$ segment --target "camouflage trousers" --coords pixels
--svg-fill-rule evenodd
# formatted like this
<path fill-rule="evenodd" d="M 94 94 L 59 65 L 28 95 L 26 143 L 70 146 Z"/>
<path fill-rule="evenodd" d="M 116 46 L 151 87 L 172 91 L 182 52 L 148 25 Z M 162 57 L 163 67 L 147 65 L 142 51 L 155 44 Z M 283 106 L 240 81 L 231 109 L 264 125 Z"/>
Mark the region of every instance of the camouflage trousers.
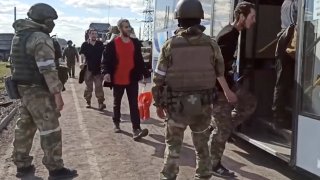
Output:
<path fill-rule="evenodd" d="M 14 147 L 13 154 L 13 160 L 15 164 L 18 168 L 27 167 L 32 164 L 33 157 L 29 155 L 33 143 L 33 139 L 37 130 L 39 130 L 40 134 L 41 147 L 44 152 L 43 163 L 49 171 L 59 169 L 63 167 L 62 152 L 62 142 L 61 131 L 58 119 L 61 115 L 56 109 L 54 97 L 50 94 L 48 90 L 38 86 L 22 86 L 18 86 L 19 93 L 21 96 L 21 104 L 19 108 L 20 113 L 20 117 L 17 122 L 15 130 L 15 138 L 13 143 Z"/>
<path fill-rule="evenodd" d="M 84 78 L 86 86 L 84 93 L 84 98 L 85 98 L 87 102 L 91 102 L 91 101 L 93 90 L 94 88 L 96 97 L 98 99 L 98 103 L 101 104 L 105 101 L 103 87 L 102 83 L 103 79 L 102 75 L 92 75 L 92 73 L 91 72 L 87 70 L 85 73 L 85 78 Z"/>
<path fill-rule="evenodd" d="M 211 175 L 210 166 L 211 168 L 211 163 L 208 144 L 210 133 L 209 127 L 211 123 L 212 106 L 208 105 L 202 108 L 202 112 L 199 115 L 191 117 L 180 113 L 169 112 L 169 117 L 166 124 L 166 131 L 165 138 L 166 146 L 164 158 L 164 166 L 160 176 L 160 180 L 175 180 L 178 174 L 179 170 L 179 165 L 178 163 L 183 142 L 184 133 L 188 125 L 192 131 L 192 138 L 196 153 L 196 158 L 197 162 L 195 179 L 203 180 L 210 179 Z"/>
<path fill-rule="evenodd" d="M 235 128 L 241 124 L 251 116 L 254 112 L 256 108 L 257 104 L 256 98 L 252 94 L 247 91 L 242 90 L 238 90 L 236 93 L 238 98 L 238 103 L 235 105 L 231 105 L 227 100 L 223 92 L 218 92 L 218 97 L 216 102 L 213 107 L 213 114 L 214 120 L 213 124 L 216 124 L 217 130 L 213 133 L 211 141 L 210 151 L 212 160 L 213 167 L 217 165 L 221 160 L 225 147 L 227 141 Z"/>

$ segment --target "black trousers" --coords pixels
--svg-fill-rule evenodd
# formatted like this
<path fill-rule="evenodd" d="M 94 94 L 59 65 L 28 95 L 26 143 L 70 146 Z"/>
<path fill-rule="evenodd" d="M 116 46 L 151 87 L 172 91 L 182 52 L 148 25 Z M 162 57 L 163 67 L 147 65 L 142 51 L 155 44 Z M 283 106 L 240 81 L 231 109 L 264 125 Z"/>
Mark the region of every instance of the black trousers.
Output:
<path fill-rule="evenodd" d="M 129 103 L 130 111 L 130 115 L 133 129 L 141 129 L 140 124 L 140 118 L 138 106 L 138 97 L 139 87 L 138 82 L 134 82 L 129 85 L 125 86 L 119 85 L 114 85 L 113 90 L 114 101 L 114 105 L 113 109 L 114 113 L 113 120 L 115 124 L 120 123 L 121 113 L 121 104 L 122 98 L 124 94 L 124 91 L 126 91 Z"/>
<path fill-rule="evenodd" d="M 274 113 L 274 116 L 279 117 L 284 117 L 286 113 L 285 108 L 286 106 L 291 104 L 292 98 L 292 94 L 294 86 L 295 61 L 295 60 L 286 54 L 284 54 L 276 58 L 276 62 L 275 66 L 277 78 L 275 87 L 274 92 L 273 105 L 272 109 Z"/>

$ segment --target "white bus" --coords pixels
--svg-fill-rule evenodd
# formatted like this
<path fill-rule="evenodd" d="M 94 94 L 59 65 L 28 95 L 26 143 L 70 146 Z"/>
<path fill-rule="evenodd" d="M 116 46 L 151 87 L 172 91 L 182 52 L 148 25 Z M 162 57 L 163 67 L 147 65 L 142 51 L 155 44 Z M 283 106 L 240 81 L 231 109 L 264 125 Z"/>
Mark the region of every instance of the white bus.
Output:
<path fill-rule="evenodd" d="M 153 68 L 155 68 L 161 48 L 164 42 L 174 34 L 174 32 L 177 28 L 177 22 L 174 18 L 174 12 L 176 4 L 179 0 L 155 0 L 155 6 L 154 21 L 153 56 Z M 204 9 L 205 17 L 202 23 L 206 28 L 205 34 L 209 35 L 213 35 L 218 33 L 221 28 L 229 22 L 229 14 L 231 6 L 231 2 L 222 0 L 218 0 L 214 3 L 222 5 L 220 6 L 228 5 L 222 8 L 228 8 L 226 9 L 218 9 L 212 14 L 213 8 L 212 10 L 212 6 L 213 0 L 201 0 Z M 215 16 L 219 17 L 217 21 L 212 21 L 214 15 Z M 217 26 L 213 26 L 214 23 Z"/>
<path fill-rule="evenodd" d="M 291 112 L 291 120 L 292 128 L 282 129 L 273 127 L 272 106 L 273 93 L 276 79 L 275 66 L 275 44 L 269 48 L 261 51 L 266 45 L 275 40 L 281 29 L 280 11 L 283 0 L 259 0 L 257 1 L 250 1 L 256 3 L 257 17 L 257 23 L 253 29 L 241 33 L 239 40 L 238 53 L 237 59 L 238 71 L 240 75 L 245 71 L 250 73 L 249 77 L 250 89 L 256 97 L 258 101 L 257 109 L 254 115 L 243 125 L 235 133 L 237 136 L 285 161 L 294 168 L 307 174 L 315 178 L 319 178 L 320 174 L 320 130 L 320 42 L 320 1 L 316 0 L 299 0 L 298 35 L 297 49 L 295 71 L 295 84 L 292 90 L 292 98 L 289 98 L 287 104 L 287 110 Z M 172 18 L 177 0 L 155 0 L 154 34 L 153 45 L 153 70 L 157 63 L 161 47 L 166 40 L 173 35 L 174 30 L 177 28 L 177 22 Z M 222 28 L 224 26 L 233 21 L 233 10 L 239 0 L 201 0 L 205 13 L 205 18 L 202 23 L 207 27 L 206 34 L 215 37 Z"/>

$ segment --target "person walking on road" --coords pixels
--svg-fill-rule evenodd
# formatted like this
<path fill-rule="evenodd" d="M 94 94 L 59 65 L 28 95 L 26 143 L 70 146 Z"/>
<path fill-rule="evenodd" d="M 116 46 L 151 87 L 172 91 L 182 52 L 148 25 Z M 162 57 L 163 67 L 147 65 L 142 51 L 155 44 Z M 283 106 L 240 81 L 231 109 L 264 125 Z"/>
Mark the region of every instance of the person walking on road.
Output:
<path fill-rule="evenodd" d="M 85 70 L 84 81 L 85 79 L 86 88 L 84 93 L 84 97 L 86 100 L 87 104 L 86 108 L 91 108 L 91 101 L 93 90 L 94 88 L 96 97 L 98 100 L 99 107 L 98 107 L 101 111 L 107 107 L 104 103 L 105 99 L 104 97 L 103 84 L 102 86 L 103 77 L 101 74 L 101 63 L 104 46 L 102 42 L 101 41 L 97 41 L 97 31 L 91 28 L 88 32 L 89 38 L 87 41 L 82 44 L 79 54 L 80 54 L 83 62 L 84 59 L 85 63 L 84 61 L 85 66 L 81 66 L 86 69 Z"/>
<path fill-rule="evenodd" d="M 67 42 L 68 46 L 64 51 L 63 54 L 63 60 L 65 60 L 66 58 L 67 66 L 69 69 L 69 77 L 71 78 L 75 78 L 75 67 L 76 59 L 78 63 L 79 61 L 79 57 L 78 53 L 76 49 L 73 45 L 73 42 L 70 40 Z"/>
<path fill-rule="evenodd" d="M 230 104 L 223 94 L 222 88 L 218 88 L 217 99 L 213 111 L 214 121 L 217 127 L 216 133 L 212 135 L 211 145 L 212 169 L 215 176 L 227 178 L 236 176 L 235 174 L 224 167 L 221 163 L 222 156 L 225 149 L 225 145 L 235 127 L 239 125 L 251 115 L 255 111 L 257 103 L 256 98 L 243 87 L 236 90 L 238 98 L 237 104 Z M 249 29 L 254 25 L 256 16 L 255 8 L 254 4 L 247 2 L 241 2 L 236 7 L 234 12 L 235 22 L 226 26 L 218 33 L 217 42 L 221 50 L 225 66 L 225 76 L 229 87 L 234 88 L 236 83 L 234 80 L 233 64 L 235 64 L 235 60 L 234 55 L 236 51 L 238 43 L 239 35 L 242 30 Z"/>
<path fill-rule="evenodd" d="M 137 140 L 148 135 L 148 129 L 141 129 L 140 122 L 140 117 L 138 107 L 138 98 L 139 86 L 138 82 L 145 76 L 147 71 L 144 65 L 141 49 L 141 44 L 138 39 L 130 37 L 131 31 L 130 24 L 128 20 L 124 19 L 120 19 L 117 24 L 120 31 L 120 35 L 107 44 L 104 53 L 102 65 L 104 77 L 104 81 L 114 84 L 113 85 L 114 106 L 113 109 L 114 113 L 113 117 L 114 125 L 114 131 L 117 133 L 121 132 L 120 125 L 121 111 L 121 103 L 124 91 L 126 91 L 129 103 L 130 109 L 130 114 L 132 123 L 133 131 L 133 139 Z"/>
<path fill-rule="evenodd" d="M 176 180 L 179 171 L 179 167 L 178 163 L 185 130 L 189 126 L 192 131 L 192 137 L 195 148 L 197 163 L 195 179 L 210 179 L 212 175 L 211 169 L 211 162 L 208 143 L 212 128 L 212 110 L 214 94 L 214 90 L 216 85 L 216 78 L 220 82 L 227 98 L 232 103 L 237 102 L 237 97 L 229 88 L 224 76 L 224 62 L 218 44 L 208 36 L 204 34 L 205 27 L 199 24 L 204 17 L 204 12 L 200 0 L 179 0 L 175 10 L 175 19 L 178 19 L 179 28 L 175 31 L 175 35 L 164 43 L 160 55 L 157 67 L 155 71 L 154 80 L 155 85 L 152 89 L 153 94 L 158 116 L 163 119 L 166 119 L 166 133 L 165 138 L 166 146 L 164 158 L 164 166 L 160 175 L 160 180 Z"/>
<path fill-rule="evenodd" d="M 54 20 L 58 18 L 56 11 L 50 5 L 39 3 L 32 6 L 27 14 L 30 19 L 21 19 L 14 22 L 13 26 L 16 32 L 12 42 L 12 46 L 11 57 L 14 70 L 11 78 L 17 83 L 18 92 L 21 98 L 21 104 L 19 108 L 20 116 L 17 122 L 15 130 L 13 157 L 13 161 L 17 168 L 17 177 L 22 178 L 35 172 L 35 168 L 32 164 L 33 157 L 29 155 L 36 131 L 39 130 L 40 134 L 41 146 L 44 152 L 43 163 L 49 171 L 49 180 L 69 178 L 77 177 L 77 171 L 65 168 L 62 158 L 62 145 L 61 130 L 58 119 L 61 115 L 59 111 L 63 109 L 64 103 L 61 95 L 62 85 L 58 77 L 57 68 L 55 62 L 55 54 L 53 42 L 49 35 L 52 31 L 55 25 Z"/>

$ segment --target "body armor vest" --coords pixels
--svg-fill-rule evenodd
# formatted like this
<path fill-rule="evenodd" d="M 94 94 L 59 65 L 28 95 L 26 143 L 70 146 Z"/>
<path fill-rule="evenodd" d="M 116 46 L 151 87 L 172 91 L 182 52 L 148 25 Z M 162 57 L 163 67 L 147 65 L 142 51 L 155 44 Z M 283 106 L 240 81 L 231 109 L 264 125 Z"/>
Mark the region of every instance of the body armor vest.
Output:
<path fill-rule="evenodd" d="M 216 75 L 214 66 L 213 62 L 214 54 L 212 47 L 209 41 L 195 44 L 191 44 L 187 38 L 180 36 L 176 36 L 172 38 L 171 47 L 171 61 L 168 68 L 166 78 L 166 83 L 172 91 L 183 91 L 181 92 L 196 91 L 209 90 L 215 88 L 216 79 Z"/>
<path fill-rule="evenodd" d="M 33 32 L 37 32 L 34 30 L 27 30 L 25 31 L 17 32 L 13 40 L 11 57 L 13 68 L 12 79 L 18 83 L 16 84 L 29 85 L 35 84 L 38 85 L 46 85 L 44 77 L 40 72 L 38 67 L 34 56 L 27 53 L 26 48 L 27 41 L 30 36 L 31 36 Z"/>

